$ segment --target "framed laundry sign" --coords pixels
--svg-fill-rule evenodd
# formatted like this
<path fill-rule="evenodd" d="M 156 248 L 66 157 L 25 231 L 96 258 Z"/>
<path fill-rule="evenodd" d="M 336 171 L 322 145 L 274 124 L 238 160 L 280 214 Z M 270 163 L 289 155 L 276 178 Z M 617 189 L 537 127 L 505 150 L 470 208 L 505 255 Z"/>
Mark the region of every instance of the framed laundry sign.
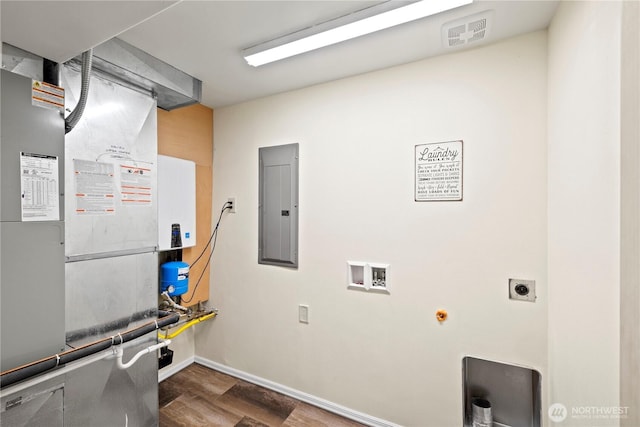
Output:
<path fill-rule="evenodd" d="M 463 197 L 463 140 L 415 145 L 415 201 L 461 201 Z"/>

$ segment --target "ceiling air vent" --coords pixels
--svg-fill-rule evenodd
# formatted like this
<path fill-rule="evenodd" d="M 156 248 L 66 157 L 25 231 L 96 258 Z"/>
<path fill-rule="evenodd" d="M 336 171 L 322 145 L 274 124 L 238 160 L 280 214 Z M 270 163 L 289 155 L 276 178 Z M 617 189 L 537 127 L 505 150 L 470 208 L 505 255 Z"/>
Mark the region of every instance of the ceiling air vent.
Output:
<path fill-rule="evenodd" d="M 445 23 L 442 28 L 442 35 L 443 45 L 448 48 L 453 48 L 477 43 L 486 39 L 489 33 L 493 19 L 493 10 L 489 10 Z"/>

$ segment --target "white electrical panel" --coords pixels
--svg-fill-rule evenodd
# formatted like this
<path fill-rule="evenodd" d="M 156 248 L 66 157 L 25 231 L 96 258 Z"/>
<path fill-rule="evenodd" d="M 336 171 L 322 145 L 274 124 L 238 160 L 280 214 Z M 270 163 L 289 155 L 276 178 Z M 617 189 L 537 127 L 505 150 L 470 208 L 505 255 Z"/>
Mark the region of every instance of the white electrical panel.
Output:
<path fill-rule="evenodd" d="M 160 251 L 191 247 L 196 244 L 196 175 L 194 162 L 162 155 L 158 155 L 158 246 Z"/>

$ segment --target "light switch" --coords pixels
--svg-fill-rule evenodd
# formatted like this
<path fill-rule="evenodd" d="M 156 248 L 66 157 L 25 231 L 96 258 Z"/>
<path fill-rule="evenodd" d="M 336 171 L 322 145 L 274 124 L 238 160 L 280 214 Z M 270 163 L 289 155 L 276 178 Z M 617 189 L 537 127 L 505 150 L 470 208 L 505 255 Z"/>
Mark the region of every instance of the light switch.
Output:
<path fill-rule="evenodd" d="M 301 304 L 300 306 L 299 304 L 299 322 L 308 324 L 309 322 L 309 307 L 310 306 Z"/>

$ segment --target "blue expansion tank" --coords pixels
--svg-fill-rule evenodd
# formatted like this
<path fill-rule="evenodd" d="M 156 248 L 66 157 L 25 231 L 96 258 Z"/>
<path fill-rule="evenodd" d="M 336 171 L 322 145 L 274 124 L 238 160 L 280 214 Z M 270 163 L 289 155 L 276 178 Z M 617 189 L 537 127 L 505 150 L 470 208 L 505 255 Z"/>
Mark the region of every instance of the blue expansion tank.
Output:
<path fill-rule="evenodd" d="M 189 266 L 187 263 L 180 261 L 171 261 L 173 262 L 168 262 L 161 265 L 161 291 L 163 292 L 167 291 L 170 296 L 178 296 L 188 292 L 188 286 Z"/>

